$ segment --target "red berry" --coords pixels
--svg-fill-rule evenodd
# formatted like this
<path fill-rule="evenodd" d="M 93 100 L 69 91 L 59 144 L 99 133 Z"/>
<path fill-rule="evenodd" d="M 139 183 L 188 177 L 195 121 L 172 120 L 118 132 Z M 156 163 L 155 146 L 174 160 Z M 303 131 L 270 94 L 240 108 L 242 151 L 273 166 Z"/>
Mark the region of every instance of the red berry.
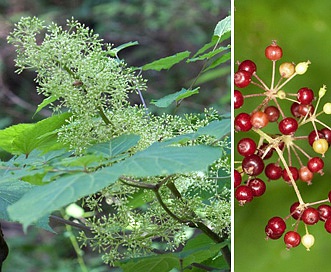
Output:
<path fill-rule="evenodd" d="M 268 222 L 265 228 L 265 232 L 268 238 L 274 239 L 278 239 L 282 236 L 285 231 L 286 227 L 285 221 L 282 218 L 278 217 L 272 217 Z"/>
<path fill-rule="evenodd" d="M 234 108 L 236 109 L 240 108 L 243 104 L 244 102 L 244 98 L 242 94 L 239 90 L 234 90 Z"/>
<path fill-rule="evenodd" d="M 304 223 L 308 225 L 312 225 L 316 224 L 319 220 L 320 217 L 319 214 L 318 210 L 314 208 L 310 207 L 308 207 L 303 211 L 302 216 L 301 218 Z"/>
<path fill-rule="evenodd" d="M 314 92 L 310 89 L 306 87 L 299 89 L 297 93 L 297 99 L 301 104 L 306 105 L 311 104 L 314 98 Z"/>
<path fill-rule="evenodd" d="M 262 173 L 264 168 L 264 163 L 262 159 L 258 155 L 254 154 L 247 156 L 243 159 L 242 164 L 242 168 L 244 172 L 248 175 L 252 176 L 256 176 Z"/>
<path fill-rule="evenodd" d="M 263 160 L 269 159 L 273 154 L 274 149 L 272 148 L 270 148 L 268 149 L 269 144 L 265 143 L 263 143 L 258 150 L 257 156 L 258 154 L 262 159 L 263 157 Z"/>
<path fill-rule="evenodd" d="M 298 180 L 299 177 L 299 173 L 297 168 L 292 166 L 289 166 L 289 169 L 292 175 L 294 181 Z M 286 169 L 283 169 L 283 171 L 282 176 L 285 181 L 289 183 L 291 180 L 289 174 Z"/>
<path fill-rule="evenodd" d="M 250 187 L 252 189 L 254 197 L 262 196 L 265 192 L 266 190 L 266 186 L 263 180 L 262 180 L 258 178 L 254 178 L 249 180 L 248 179 L 247 186 Z"/>
<path fill-rule="evenodd" d="M 309 104 L 310 105 L 299 105 L 298 109 L 298 113 L 303 117 L 307 116 L 311 116 L 313 114 L 314 110 L 314 106 Z"/>
<path fill-rule="evenodd" d="M 256 144 L 253 139 L 249 138 L 244 138 L 240 140 L 237 145 L 237 150 L 239 154 L 243 156 L 247 156 L 255 153 L 257 145 Z"/>
<path fill-rule="evenodd" d="M 279 130 L 282 134 L 287 135 L 294 134 L 298 127 L 298 123 L 297 122 L 294 118 L 289 117 L 285 118 L 278 124 Z"/>
<path fill-rule="evenodd" d="M 326 220 L 324 225 L 324 229 L 325 228 L 327 232 L 331 233 L 331 218 L 330 218 Z"/>
<path fill-rule="evenodd" d="M 253 61 L 249 60 L 245 60 L 239 64 L 238 70 L 250 72 L 248 73 L 253 74 L 256 70 L 256 65 Z"/>
<path fill-rule="evenodd" d="M 253 127 L 257 129 L 259 129 L 264 127 L 268 124 L 269 120 L 267 114 L 261 111 L 257 111 L 253 113 L 252 112 L 251 118 L 250 120 Z"/>
<path fill-rule="evenodd" d="M 297 232 L 293 231 L 288 231 L 284 236 L 284 241 L 286 245 L 287 249 L 294 248 L 292 247 L 296 247 L 300 244 L 301 240 L 301 237 Z"/>
<path fill-rule="evenodd" d="M 309 169 L 308 167 L 304 166 L 302 166 L 299 170 L 299 177 L 302 181 L 308 183 L 306 184 L 310 185 L 313 178 L 313 174 Z"/>
<path fill-rule="evenodd" d="M 299 103 L 293 102 L 290 109 L 293 116 L 297 118 L 301 117 L 301 113 L 300 115 L 299 110 L 300 105 Z"/>
<path fill-rule="evenodd" d="M 325 221 L 330 218 L 331 218 L 331 206 L 329 205 L 323 204 L 319 206 L 318 207 L 317 209 L 319 213 L 319 216 L 320 220 Z"/>
<path fill-rule="evenodd" d="M 324 168 L 324 163 L 322 159 L 319 157 L 314 157 L 310 159 L 309 160 L 307 164 L 307 166 L 310 171 L 314 173 L 317 172 L 322 172 L 323 166 Z"/>
<path fill-rule="evenodd" d="M 273 41 L 272 44 L 267 47 L 266 46 L 265 52 L 265 56 L 270 60 L 275 61 L 281 59 L 282 55 L 282 51 L 281 47 L 277 45 L 276 41 Z"/>
<path fill-rule="evenodd" d="M 265 168 L 265 175 L 271 180 L 275 180 L 279 179 L 282 175 L 282 171 L 283 171 L 281 167 L 276 163 L 269 163 Z"/>
<path fill-rule="evenodd" d="M 292 217 L 297 220 L 298 219 L 300 218 L 301 220 L 302 210 L 298 209 L 298 208 L 300 204 L 299 202 L 296 202 L 292 204 L 290 208 L 290 212 Z"/>
<path fill-rule="evenodd" d="M 250 121 L 250 115 L 246 113 L 239 113 L 235 118 L 234 122 L 235 130 L 238 131 L 249 131 L 252 127 L 252 125 Z"/>
<path fill-rule="evenodd" d="M 236 188 L 240 185 L 242 181 L 242 177 L 238 170 L 234 170 L 234 188 Z"/>
<path fill-rule="evenodd" d="M 330 145 L 331 143 L 331 130 L 327 128 L 324 128 L 320 130 L 323 134 L 325 139 L 327 140 Z"/>
<path fill-rule="evenodd" d="M 269 106 L 265 108 L 264 112 L 267 116 L 268 120 L 271 122 L 276 122 L 278 119 L 280 115 L 280 112 L 278 108 L 274 106 Z"/>
<path fill-rule="evenodd" d="M 328 198 L 331 203 L 331 190 L 328 194 Z"/>
<path fill-rule="evenodd" d="M 245 185 L 240 185 L 235 189 L 235 193 L 234 194 L 235 198 L 239 201 L 239 205 L 241 205 L 241 206 L 247 203 L 247 202 L 251 202 L 253 199 L 253 192 L 251 188 Z"/>
<path fill-rule="evenodd" d="M 234 74 L 234 82 L 235 86 L 239 88 L 243 88 L 247 86 L 251 83 L 251 74 L 249 72 L 242 70 L 238 71 Z"/>

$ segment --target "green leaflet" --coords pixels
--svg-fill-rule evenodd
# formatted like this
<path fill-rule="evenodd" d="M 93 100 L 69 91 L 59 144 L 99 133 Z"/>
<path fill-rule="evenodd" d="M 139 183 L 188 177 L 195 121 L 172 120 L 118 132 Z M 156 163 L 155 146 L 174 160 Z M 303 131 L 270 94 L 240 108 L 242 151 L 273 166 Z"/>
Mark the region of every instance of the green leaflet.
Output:
<path fill-rule="evenodd" d="M 143 67 L 142 65 L 142 70 L 154 70 L 159 71 L 165 69 L 169 69 L 174 65 L 187 58 L 190 54 L 190 52 L 188 51 L 183 51 L 185 52 L 181 52 L 174 55 L 163 58 L 160 59 L 144 65 Z"/>
<path fill-rule="evenodd" d="M 164 175 L 168 175 L 176 173 L 186 173 L 194 171 L 206 170 L 209 165 L 221 156 L 221 149 L 208 146 L 198 146 L 176 147 L 160 145 L 155 144 L 143 151 L 137 153 L 131 157 L 112 166 L 104 168 L 99 171 L 89 174 L 82 173 L 80 174 L 64 176 L 53 182 L 43 186 L 36 186 L 22 196 L 22 198 L 12 205 L 7 208 L 11 219 L 16 220 L 22 223 L 25 229 L 31 224 L 40 218 L 68 204 L 76 201 L 83 196 L 90 195 L 117 181 L 120 176 L 125 175 L 130 175 L 136 177 L 142 177 Z"/>
<path fill-rule="evenodd" d="M 59 143 L 57 143 L 55 131 L 63 125 L 65 121 L 70 115 L 69 113 L 65 113 L 53 116 L 33 124 L 20 124 L 11 126 L 5 129 L 0 131 L 0 148 L 1 148 L 10 153 L 15 155 L 19 154 L 23 154 L 27 155 L 35 149 L 44 150 L 50 150 L 53 148 L 60 148 Z"/>
<path fill-rule="evenodd" d="M 152 100 L 151 103 L 152 104 L 156 105 L 158 107 L 167 107 L 172 103 L 175 101 L 177 102 L 178 101 L 199 93 L 199 91 L 200 87 L 197 87 L 196 89 L 190 90 L 183 88 L 182 89 L 182 90 L 172 94 L 167 95 L 160 99 L 156 100 Z"/>

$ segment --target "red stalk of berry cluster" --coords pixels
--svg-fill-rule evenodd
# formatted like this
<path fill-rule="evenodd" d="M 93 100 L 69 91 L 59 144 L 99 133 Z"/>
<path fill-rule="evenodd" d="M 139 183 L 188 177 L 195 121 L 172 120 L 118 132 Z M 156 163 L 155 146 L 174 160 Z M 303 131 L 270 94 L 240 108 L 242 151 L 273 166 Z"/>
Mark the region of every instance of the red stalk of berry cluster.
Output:
<path fill-rule="evenodd" d="M 301 195 L 297 182 L 302 181 L 310 185 L 316 173 L 323 175 L 324 157 L 331 143 L 331 128 L 319 119 L 321 114 L 331 114 L 331 103 L 325 103 L 322 110 L 318 112 L 319 105 L 326 91 L 326 86 L 321 87 L 317 94 L 311 89 L 307 87 L 302 87 L 295 93 L 287 93 L 284 88 L 288 82 L 297 76 L 306 73 L 310 61 L 297 63 L 284 62 L 278 66 L 280 77 L 276 83 L 276 63 L 282 58 L 283 52 L 281 47 L 274 40 L 265 50 L 265 57 L 272 61 L 272 71 L 270 87 L 257 75 L 257 65 L 251 60 L 238 61 L 238 69 L 234 76 L 234 84 L 238 89 L 234 91 L 234 106 L 236 110 L 242 107 L 246 99 L 263 97 L 260 104 L 250 113 L 242 112 L 236 115 L 234 125 L 237 134 L 252 131 L 259 136 L 259 142 L 255 143 L 253 139 L 246 137 L 240 140 L 237 145 L 238 154 L 243 157 L 240 165 L 234 169 L 234 179 L 235 197 L 241 206 L 264 194 L 267 188 L 266 184 L 260 176 L 263 172 L 269 180 L 277 180 L 281 178 L 292 187 L 295 192 L 297 199 L 291 207 L 289 215 L 283 218 L 276 216 L 270 219 L 267 224 L 265 230 L 268 239 L 278 239 L 284 235 L 284 241 L 288 249 L 297 246 L 301 243 L 309 250 L 314 243 L 314 236 L 309 233 L 307 226 L 315 224 L 320 221 L 324 222 L 326 231 L 331 233 L 331 206 L 325 203 L 331 201 L 331 191 L 326 199 L 320 200 L 310 203 L 306 203 Z M 241 90 L 252 84 L 260 88 L 263 92 L 244 94 Z M 317 155 L 311 155 L 300 147 L 301 141 L 308 141 L 313 150 Z M 301 127 L 308 124 L 312 124 L 312 132 L 308 135 L 297 135 Z M 289 230 L 285 234 L 286 226 L 285 221 L 291 217 L 297 220 L 293 230 Z M 286 100 L 292 103 L 290 109 L 292 116 L 287 116 L 282 108 Z M 268 129 L 273 123 L 278 125 L 279 134 L 271 134 Z M 302 237 L 297 231 L 300 221 L 304 223 L 306 232 Z M 266 160 L 275 156 L 277 162 L 266 164 Z M 245 176 L 247 180 L 243 182 Z"/>

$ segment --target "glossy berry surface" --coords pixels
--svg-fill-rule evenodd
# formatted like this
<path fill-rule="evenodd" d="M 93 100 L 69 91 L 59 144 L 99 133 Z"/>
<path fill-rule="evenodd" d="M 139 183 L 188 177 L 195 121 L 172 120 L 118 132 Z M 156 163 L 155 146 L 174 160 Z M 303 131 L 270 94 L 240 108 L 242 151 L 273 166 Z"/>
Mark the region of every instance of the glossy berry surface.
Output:
<path fill-rule="evenodd" d="M 276 216 L 277 217 L 272 217 L 268 222 L 265 228 L 265 232 L 268 238 L 274 239 L 278 239 L 282 236 L 286 229 L 286 225 L 285 221 L 281 218 Z"/>
<path fill-rule="evenodd" d="M 265 108 L 264 112 L 267 116 L 268 120 L 271 122 L 275 122 L 279 119 L 280 113 L 280 112 L 277 107 L 273 106 L 269 106 Z"/>
<path fill-rule="evenodd" d="M 240 173 L 238 172 L 240 171 L 234 170 L 234 188 L 238 187 L 241 183 L 242 181 L 242 177 Z"/>
<path fill-rule="evenodd" d="M 252 127 L 252 125 L 250 121 L 250 115 L 246 113 L 239 113 L 235 118 L 234 122 L 235 130 L 238 131 L 249 131 Z"/>
<path fill-rule="evenodd" d="M 238 71 L 246 71 L 250 73 L 251 74 L 253 74 L 256 70 L 257 68 L 255 63 L 251 60 L 245 60 L 241 62 L 238 67 Z"/>
<path fill-rule="evenodd" d="M 243 205 L 247 203 L 252 201 L 254 196 L 253 192 L 251 188 L 245 185 L 239 185 L 235 190 L 235 191 L 234 195 L 236 199 L 239 203 L 241 205 Z"/>
<path fill-rule="evenodd" d="M 294 248 L 292 247 L 297 247 L 301 242 L 301 237 L 298 232 L 292 231 L 288 231 L 284 236 L 284 242 L 286 246 L 287 249 Z"/>
<path fill-rule="evenodd" d="M 284 119 L 279 123 L 279 130 L 282 134 L 287 135 L 294 134 L 298 127 L 298 123 L 295 119 L 291 117 L 288 117 Z"/>
<path fill-rule="evenodd" d="M 248 175 L 252 176 L 256 176 L 262 173 L 264 169 L 264 163 L 262 159 L 258 155 L 254 154 L 247 156 L 243 159 L 242 164 L 242 168 L 244 172 Z"/>
<path fill-rule="evenodd" d="M 251 74 L 249 72 L 242 70 L 238 71 L 234 74 L 234 83 L 236 87 L 240 88 L 244 88 L 248 86 L 251 82 Z"/>
<path fill-rule="evenodd" d="M 251 118 L 250 120 L 253 127 L 257 129 L 259 129 L 265 127 L 269 122 L 269 120 L 267 114 L 261 111 L 257 111 L 253 113 L 252 112 Z"/>
<path fill-rule="evenodd" d="M 273 41 L 272 44 L 267 47 L 266 46 L 265 52 L 265 56 L 270 60 L 275 61 L 281 59 L 283 54 L 282 49 L 281 47 L 277 45 L 276 41 Z"/>
<path fill-rule="evenodd" d="M 314 157 L 310 159 L 309 160 L 307 164 L 308 169 L 312 172 L 313 172 L 313 173 L 322 171 L 322 170 L 324 166 L 324 161 L 319 157 Z"/>
<path fill-rule="evenodd" d="M 248 156 L 254 154 L 256 150 L 257 146 L 254 140 L 250 138 L 242 138 L 237 144 L 237 150 L 240 155 L 244 156 Z"/>
<path fill-rule="evenodd" d="M 265 168 L 265 175 L 266 175 L 268 179 L 273 180 L 277 180 L 282 177 L 283 169 L 282 171 L 282 167 L 275 163 L 269 163 Z"/>
<path fill-rule="evenodd" d="M 325 230 L 329 233 L 331 233 L 331 218 L 330 218 L 326 220 L 324 226 Z"/>
<path fill-rule="evenodd" d="M 237 109 L 241 107 L 242 107 L 242 106 L 244 103 L 244 98 L 242 94 L 239 90 L 234 90 L 234 108 Z"/>
<path fill-rule="evenodd" d="M 258 197 L 263 195 L 264 194 L 266 190 L 266 186 L 263 180 L 262 180 L 258 178 L 255 178 L 248 180 L 247 185 L 249 187 L 252 189 L 254 197 Z"/>
<path fill-rule="evenodd" d="M 290 213 L 293 218 L 297 220 L 297 219 L 301 218 L 302 214 L 302 210 L 299 209 L 299 207 L 300 203 L 298 202 L 296 202 L 292 204 L 290 208 Z"/>
<path fill-rule="evenodd" d="M 331 218 L 331 206 L 326 204 L 321 204 L 323 205 L 318 206 L 317 211 L 318 209 L 320 220 L 325 221 L 330 218 Z"/>
<path fill-rule="evenodd" d="M 289 170 L 291 174 L 294 181 L 298 180 L 299 176 L 299 173 L 297 168 L 292 166 L 289 166 Z M 283 181 L 290 182 L 291 180 L 290 175 L 286 169 L 283 169 L 282 178 L 285 180 Z"/>
<path fill-rule="evenodd" d="M 313 101 L 314 97 L 314 92 L 310 89 L 306 87 L 299 89 L 297 93 L 297 99 L 301 104 L 306 105 L 310 104 Z"/>
<path fill-rule="evenodd" d="M 310 207 L 308 207 L 303 211 L 301 219 L 302 219 L 302 221 L 308 225 L 312 225 L 316 224 L 319 220 L 319 213 L 317 209 Z"/>

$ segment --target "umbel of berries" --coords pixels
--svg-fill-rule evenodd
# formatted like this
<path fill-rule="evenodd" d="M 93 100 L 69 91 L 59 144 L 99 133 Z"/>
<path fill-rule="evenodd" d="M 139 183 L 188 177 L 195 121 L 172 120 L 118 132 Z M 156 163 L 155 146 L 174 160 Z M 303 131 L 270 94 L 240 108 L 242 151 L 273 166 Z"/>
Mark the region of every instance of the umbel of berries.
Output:
<path fill-rule="evenodd" d="M 283 51 L 276 41 L 272 41 L 264 50 L 264 56 L 271 65 L 271 80 L 265 81 L 258 75 L 258 68 L 255 62 L 249 59 L 237 62 L 238 68 L 234 75 L 234 100 L 235 116 L 234 121 L 235 137 L 239 138 L 235 149 L 236 157 L 235 162 L 234 179 L 235 197 L 241 207 L 247 205 L 259 196 L 263 202 L 263 196 L 266 192 L 272 194 L 272 191 L 268 192 L 268 184 L 275 182 L 281 183 L 285 190 L 293 190 L 295 196 L 289 210 L 284 212 L 284 217 L 274 215 L 269 218 L 265 227 L 265 232 L 268 239 L 274 240 L 282 238 L 287 249 L 295 248 L 301 244 L 309 251 L 316 239 L 309 231 L 315 224 L 324 224 L 324 229 L 331 234 L 331 192 L 323 199 L 310 200 L 314 197 L 309 195 L 309 203 L 305 201 L 305 197 L 301 195 L 300 187 L 313 184 L 317 175 L 323 175 L 324 159 L 331 143 L 331 128 L 320 119 L 323 114 L 331 114 L 331 102 L 321 102 L 326 92 L 325 84 L 317 91 L 308 86 L 303 86 L 297 90 L 287 89 L 287 83 L 293 79 L 305 74 L 311 62 L 305 61 L 297 63 L 291 62 L 281 62 Z M 245 105 L 255 105 L 255 108 L 245 112 Z M 299 224 L 303 224 L 305 229 L 304 233 L 299 232 Z M 285 223 L 290 218 L 296 222 Z M 251 98 L 253 102 L 245 102 Z M 307 129 L 311 130 L 307 136 Z"/>

